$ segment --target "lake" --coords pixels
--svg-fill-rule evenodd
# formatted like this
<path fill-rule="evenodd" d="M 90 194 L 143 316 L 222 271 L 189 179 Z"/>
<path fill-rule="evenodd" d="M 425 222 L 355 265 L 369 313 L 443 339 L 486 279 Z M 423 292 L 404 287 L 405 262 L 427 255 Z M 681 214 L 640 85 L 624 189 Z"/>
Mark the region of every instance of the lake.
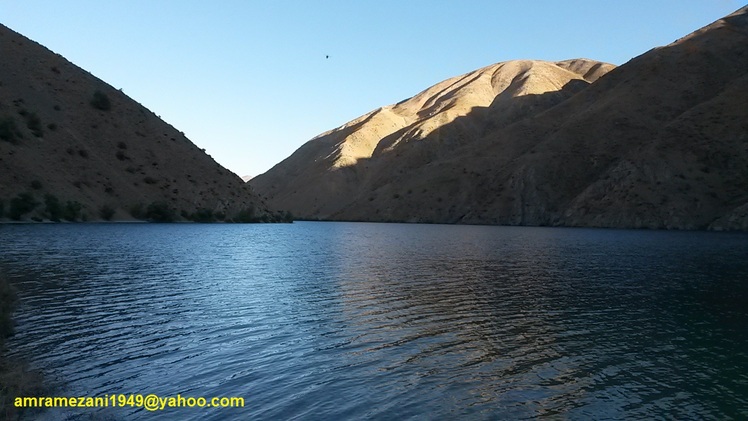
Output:
<path fill-rule="evenodd" d="M 83 419 L 144 420 L 303 419 L 522 419 L 542 416 L 572 419 L 743 419 L 748 417 L 748 234 L 555 228 L 299 222 L 279 225 L 199 224 L 48 224 L 0 226 L 0 270 L 17 286 L 21 300 L 16 312 L 17 334 L 8 341 L 14 355 L 28 356 L 32 366 L 43 369 L 57 396 L 100 396 L 118 394 L 206 397 L 244 397 L 245 405 L 239 408 L 167 408 L 154 414 L 142 408 L 50 409 L 40 416 L 48 420 Z"/>

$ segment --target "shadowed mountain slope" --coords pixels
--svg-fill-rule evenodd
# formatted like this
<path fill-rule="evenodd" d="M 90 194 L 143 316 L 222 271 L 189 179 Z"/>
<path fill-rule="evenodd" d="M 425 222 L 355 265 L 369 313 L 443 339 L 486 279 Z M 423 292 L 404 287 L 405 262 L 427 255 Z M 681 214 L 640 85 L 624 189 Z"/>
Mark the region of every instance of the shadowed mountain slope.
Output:
<path fill-rule="evenodd" d="M 288 208 L 301 217 L 337 220 L 392 221 L 698 229 L 748 229 L 748 21 L 745 8 L 665 47 L 656 48 L 619 67 L 582 59 L 563 62 L 519 61 L 500 63 L 437 85 L 404 102 L 374 112 L 312 140 L 268 172 L 250 182 L 275 205 Z"/>
<path fill-rule="evenodd" d="M 0 25 L 0 161 L 0 217 L 16 219 L 103 219 L 126 220 L 132 218 L 158 220 L 182 219 L 209 220 L 217 219 L 272 220 L 277 218 L 240 178 L 218 164 L 177 130 L 124 94 L 42 46 Z"/>
<path fill-rule="evenodd" d="M 423 180 L 408 180 L 408 174 L 414 169 L 451 157 L 457 149 L 478 140 L 489 128 L 500 128 L 544 110 L 564 100 L 614 66 L 582 59 L 556 63 L 526 60 L 500 63 L 442 82 L 400 103 L 378 109 L 309 141 L 292 155 L 266 173 L 249 181 L 274 203 L 306 217 L 317 218 L 336 218 L 342 209 L 359 202 L 369 209 L 368 194 L 379 188 L 377 179 L 392 176 L 388 183 L 430 183 L 430 177 L 439 175 L 426 170 Z M 388 171 L 394 167 L 408 167 L 407 173 Z M 372 215 L 363 219 L 378 219 Z M 403 152 L 409 156 L 401 159 Z M 394 202 L 386 207 L 398 205 Z"/>

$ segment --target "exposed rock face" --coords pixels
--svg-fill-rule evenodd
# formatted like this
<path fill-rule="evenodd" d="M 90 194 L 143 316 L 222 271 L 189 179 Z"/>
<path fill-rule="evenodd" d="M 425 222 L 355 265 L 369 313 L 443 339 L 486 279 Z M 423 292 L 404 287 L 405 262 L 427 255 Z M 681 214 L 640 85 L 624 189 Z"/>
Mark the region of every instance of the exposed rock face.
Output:
<path fill-rule="evenodd" d="M 501 63 L 441 83 L 401 103 L 375 111 L 312 140 L 274 168 L 249 182 L 274 205 L 289 209 L 297 216 L 316 219 L 347 220 L 700 229 L 748 229 L 748 17 L 745 8 L 665 47 L 656 48 L 619 67 L 588 60 L 573 60 L 562 62 L 520 61 Z"/>
<path fill-rule="evenodd" d="M 0 217 L 19 219 L 133 219 L 133 215 L 146 219 L 230 219 L 242 212 L 243 219 L 275 219 L 277 215 L 270 213 L 262 202 L 240 178 L 222 167 L 187 139 L 183 134 L 119 91 L 38 44 L 0 25 L 0 160 L 0 200 L 3 206 Z M 37 205 L 22 213 L 18 206 L 24 202 Z"/>

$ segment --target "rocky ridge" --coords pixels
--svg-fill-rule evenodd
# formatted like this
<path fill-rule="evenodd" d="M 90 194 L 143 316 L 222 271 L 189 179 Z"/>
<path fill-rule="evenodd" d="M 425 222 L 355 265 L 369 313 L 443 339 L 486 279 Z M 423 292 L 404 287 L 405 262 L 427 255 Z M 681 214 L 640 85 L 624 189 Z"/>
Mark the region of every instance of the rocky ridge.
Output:
<path fill-rule="evenodd" d="M 583 59 L 555 63 L 523 60 L 496 64 L 436 85 L 406 101 L 376 110 L 310 141 L 285 160 L 249 182 L 274 205 L 307 219 L 493 224 L 688 229 L 748 229 L 748 101 L 748 8 L 744 8 L 667 46 L 655 48 L 619 67 Z"/>
<path fill-rule="evenodd" d="M 282 219 L 285 215 L 269 210 L 263 201 L 237 176 L 224 168 L 191 142 L 184 134 L 123 93 L 44 47 L 0 24 L 0 166 L 0 220 L 121 220 L 272 221 Z"/>

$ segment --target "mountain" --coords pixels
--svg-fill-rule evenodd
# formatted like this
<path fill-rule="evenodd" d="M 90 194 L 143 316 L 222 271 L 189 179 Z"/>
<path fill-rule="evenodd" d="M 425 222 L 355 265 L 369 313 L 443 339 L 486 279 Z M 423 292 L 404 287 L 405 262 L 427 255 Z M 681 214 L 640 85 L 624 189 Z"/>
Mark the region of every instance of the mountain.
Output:
<path fill-rule="evenodd" d="M 431 178 L 440 176 L 434 165 L 453 156 L 456 149 L 470 145 L 488 129 L 505 127 L 523 118 L 537 114 L 566 99 L 614 67 L 609 64 L 585 60 L 571 60 L 557 63 L 524 60 L 496 64 L 440 83 L 402 102 L 375 110 L 344 125 L 312 139 L 288 158 L 263 175 L 254 178 L 249 182 L 272 202 L 307 218 L 337 219 L 350 217 L 349 212 L 357 214 L 353 219 L 378 220 L 377 209 L 372 208 L 369 198 L 380 194 L 377 202 L 382 210 L 397 208 L 409 199 L 387 197 L 401 190 L 398 185 L 415 186 L 435 182 Z M 411 219 L 423 214 L 417 209 L 412 209 L 402 218 L 387 214 L 384 219 Z M 392 194 L 381 190 L 382 178 L 392 177 L 386 190 L 393 190 Z M 424 179 L 412 180 L 415 169 L 425 169 Z M 434 185 L 431 192 L 437 192 L 442 186 Z M 363 204 L 362 212 L 352 209 Z M 370 216 L 364 208 L 374 211 Z"/>
<path fill-rule="evenodd" d="M 123 93 L 40 45 L 0 25 L 0 170 L 0 219 L 69 220 L 120 220 L 147 219 L 160 221 L 188 219 L 204 221 L 217 220 L 279 220 L 282 215 L 270 211 L 262 200 L 238 177 L 218 164 L 176 129 Z"/>
<path fill-rule="evenodd" d="M 584 59 L 553 63 L 527 60 L 500 63 L 441 83 L 403 102 L 374 111 L 310 141 L 266 173 L 249 181 L 273 205 L 289 209 L 297 216 L 308 219 L 645 228 L 693 229 L 748 229 L 748 8 L 744 8 L 667 46 L 653 49 L 619 67 Z"/>

